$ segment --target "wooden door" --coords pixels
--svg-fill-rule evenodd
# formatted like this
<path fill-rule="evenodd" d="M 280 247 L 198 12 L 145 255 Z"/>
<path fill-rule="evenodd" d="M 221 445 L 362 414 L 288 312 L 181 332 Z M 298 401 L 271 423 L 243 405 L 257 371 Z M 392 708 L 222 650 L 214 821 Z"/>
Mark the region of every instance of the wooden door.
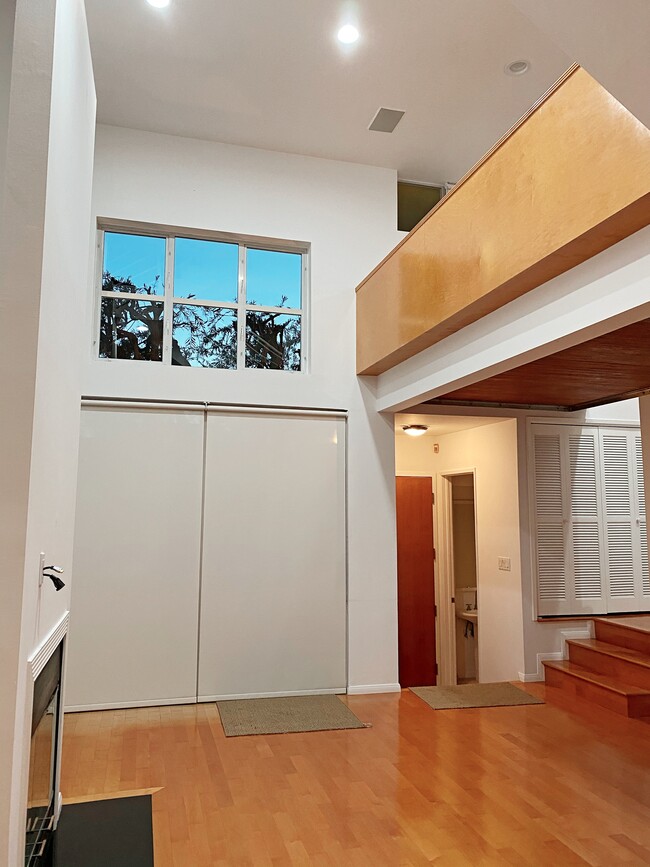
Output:
<path fill-rule="evenodd" d="M 396 477 L 398 596 L 399 680 L 402 687 L 432 685 L 436 683 L 434 563 L 432 499 L 432 477 Z"/>

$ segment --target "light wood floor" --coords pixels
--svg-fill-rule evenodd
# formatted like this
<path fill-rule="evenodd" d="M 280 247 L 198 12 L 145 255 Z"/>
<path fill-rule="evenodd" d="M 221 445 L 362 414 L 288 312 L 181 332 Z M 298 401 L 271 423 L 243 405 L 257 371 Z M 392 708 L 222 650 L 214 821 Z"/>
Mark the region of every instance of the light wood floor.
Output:
<path fill-rule="evenodd" d="M 357 715 L 374 727 L 362 730 L 225 739 L 214 704 L 66 715 L 62 787 L 64 798 L 161 788 L 152 795 L 156 867 L 203 867 L 207 865 L 363 865 L 367 867 L 421 865 L 589 865 L 650 864 L 650 724 L 594 708 L 581 712 L 552 705 L 435 712 L 408 691 L 398 695 L 360 696 L 345 699 Z M 533 683 L 527 689 L 542 696 L 545 687 Z"/>

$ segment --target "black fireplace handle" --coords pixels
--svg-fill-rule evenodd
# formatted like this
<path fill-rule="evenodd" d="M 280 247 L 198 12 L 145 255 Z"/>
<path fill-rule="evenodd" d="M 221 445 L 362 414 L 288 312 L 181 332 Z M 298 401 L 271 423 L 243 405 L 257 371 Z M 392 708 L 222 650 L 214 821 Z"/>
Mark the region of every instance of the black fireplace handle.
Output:
<path fill-rule="evenodd" d="M 58 576 L 64 572 L 64 569 L 53 565 L 44 567 L 43 572 L 44 577 L 48 577 L 52 582 L 57 592 L 61 590 L 66 585 Z M 48 572 L 47 570 L 52 570 L 52 572 Z"/>

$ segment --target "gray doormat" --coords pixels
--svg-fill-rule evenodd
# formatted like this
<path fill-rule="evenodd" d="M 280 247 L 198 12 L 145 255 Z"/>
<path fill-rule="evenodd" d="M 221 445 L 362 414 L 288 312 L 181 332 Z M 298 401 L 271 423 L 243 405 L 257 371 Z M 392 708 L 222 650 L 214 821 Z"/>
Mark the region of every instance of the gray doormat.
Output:
<path fill-rule="evenodd" d="M 335 695 L 312 695 L 272 698 L 233 700 L 216 702 L 224 731 L 227 737 L 247 735 L 260 735 L 364 728 L 368 727 Z"/>
<path fill-rule="evenodd" d="M 527 693 L 510 683 L 473 684 L 441 687 L 410 687 L 412 692 L 434 709 L 452 709 L 539 704 L 544 704 L 544 701 Z"/>

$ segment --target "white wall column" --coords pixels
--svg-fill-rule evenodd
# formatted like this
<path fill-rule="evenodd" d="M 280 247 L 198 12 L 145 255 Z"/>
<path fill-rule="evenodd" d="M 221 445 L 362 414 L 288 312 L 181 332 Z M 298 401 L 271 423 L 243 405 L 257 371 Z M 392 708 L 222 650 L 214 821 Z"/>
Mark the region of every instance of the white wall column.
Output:
<path fill-rule="evenodd" d="M 4 195 L 0 199 L 0 444 L 0 547 L 3 567 L 0 618 L 0 863 L 13 867 L 23 863 L 32 686 L 28 657 L 69 607 L 79 414 L 79 329 L 88 272 L 88 248 L 95 111 L 95 96 L 83 0 L 16 0 L 7 127 Z M 66 567 L 66 588 L 57 594 L 50 582 L 38 587 L 40 551 Z"/>

